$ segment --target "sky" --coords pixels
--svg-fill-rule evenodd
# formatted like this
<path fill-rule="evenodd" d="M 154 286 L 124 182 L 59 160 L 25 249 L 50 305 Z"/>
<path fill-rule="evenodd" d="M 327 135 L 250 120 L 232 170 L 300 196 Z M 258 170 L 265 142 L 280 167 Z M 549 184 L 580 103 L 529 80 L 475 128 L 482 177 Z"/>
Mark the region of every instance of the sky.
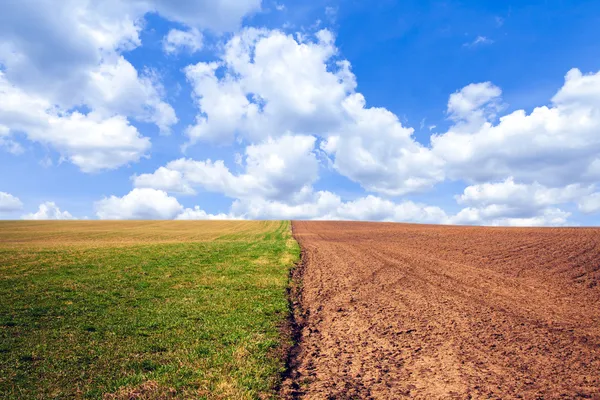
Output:
<path fill-rule="evenodd" d="M 4 0 L 0 5 L 0 219 L 334 219 L 477 225 L 538 226 L 584 226 L 600 224 L 600 5 L 598 1 L 393 1 L 323 0 L 319 1 L 225 0 L 63 0 Z"/>

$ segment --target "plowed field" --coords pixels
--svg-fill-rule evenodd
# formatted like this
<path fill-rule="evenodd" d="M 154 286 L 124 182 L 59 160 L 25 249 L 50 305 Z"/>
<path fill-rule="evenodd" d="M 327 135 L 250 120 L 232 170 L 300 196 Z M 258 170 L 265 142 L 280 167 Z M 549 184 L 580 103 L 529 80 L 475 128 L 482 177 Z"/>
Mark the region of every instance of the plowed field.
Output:
<path fill-rule="evenodd" d="M 600 229 L 568 228 L 493 228 L 335 222 L 293 222 L 294 232 L 304 252 L 304 269 L 300 312 L 303 325 L 297 350 L 293 358 L 291 376 L 284 385 L 284 393 L 291 398 L 321 399 L 370 398 L 388 399 L 403 398 L 433 399 L 442 398 L 600 398 Z"/>

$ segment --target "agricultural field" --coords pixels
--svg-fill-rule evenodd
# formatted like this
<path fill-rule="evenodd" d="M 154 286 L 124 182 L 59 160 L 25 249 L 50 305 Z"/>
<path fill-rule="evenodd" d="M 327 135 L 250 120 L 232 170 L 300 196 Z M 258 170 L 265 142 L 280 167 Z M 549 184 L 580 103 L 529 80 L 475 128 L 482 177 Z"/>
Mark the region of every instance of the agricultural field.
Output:
<path fill-rule="evenodd" d="M 273 398 L 284 364 L 285 350 L 291 340 L 280 332 L 289 314 L 286 293 L 290 268 L 299 257 L 299 245 L 291 238 L 290 222 L 274 221 L 251 222 L 141 221 L 117 222 L 97 221 L 41 222 L 1 221 L 0 226 L 0 399 L 102 398 L 106 399 L 231 398 Z"/>
<path fill-rule="evenodd" d="M 288 398 L 383 399 L 413 398 L 418 399 L 514 399 L 600 398 L 600 228 L 500 228 L 342 222 L 293 222 L 294 234 L 303 249 L 302 297 L 296 312 L 302 331 L 291 364 L 293 368 L 283 390 Z"/>
<path fill-rule="evenodd" d="M 600 228 L 497 228 L 349 222 L 218 221 L 36 222 L 0 221 L 0 399 L 88 398 L 93 399 L 302 399 L 600 398 Z"/>

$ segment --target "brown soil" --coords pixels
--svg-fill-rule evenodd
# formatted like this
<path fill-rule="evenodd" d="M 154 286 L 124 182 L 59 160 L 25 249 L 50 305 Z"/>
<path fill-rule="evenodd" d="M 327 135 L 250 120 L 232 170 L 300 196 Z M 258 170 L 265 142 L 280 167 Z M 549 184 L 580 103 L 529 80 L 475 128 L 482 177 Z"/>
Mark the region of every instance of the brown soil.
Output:
<path fill-rule="evenodd" d="M 292 370 L 282 389 L 284 397 L 313 399 L 480 398 L 493 399 L 522 398 L 528 399 L 581 398 L 600 399 L 600 229 L 552 228 L 493 228 L 335 222 L 293 222 L 294 232 L 304 251 L 303 287 L 298 320 L 302 323 L 298 346 L 293 351 Z"/>

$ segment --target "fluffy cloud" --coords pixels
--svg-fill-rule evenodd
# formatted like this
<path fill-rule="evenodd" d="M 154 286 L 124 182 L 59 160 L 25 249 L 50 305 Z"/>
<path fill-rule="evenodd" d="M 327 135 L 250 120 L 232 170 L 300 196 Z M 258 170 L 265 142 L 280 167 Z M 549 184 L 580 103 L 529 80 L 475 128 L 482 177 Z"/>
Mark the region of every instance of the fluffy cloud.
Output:
<path fill-rule="evenodd" d="M 184 208 L 175 197 L 169 196 L 165 191 L 148 188 L 136 188 L 122 197 L 112 196 L 100 200 L 95 203 L 96 215 L 99 219 L 109 219 L 113 220 L 124 219 L 138 219 L 142 220 L 153 219 L 201 220 L 213 220 L 236 219 L 236 217 L 230 214 L 209 214 L 203 210 L 198 206 L 191 208 Z"/>
<path fill-rule="evenodd" d="M 184 50 L 193 53 L 200 50 L 202 47 L 203 38 L 201 33 L 197 29 L 193 28 L 188 31 L 184 31 L 176 29 L 170 30 L 163 40 L 163 50 L 169 54 L 174 54 Z"/>
<path fill-rule="evenodd" d="M 132 177 L 135 189 L 123 197 L 112 196 L 96 203 L 99 218 L 306 218 L 357 219 L 504 225 L 565 224 L 570 214 L 558 207 L 576 204 L 583 213 L 600 211 L 599 193 L 594 193 L 600 174 L 600 73 L 586 75 L 575 69 L 568 72 L 563 85 L 549 103 L 530 112 L 518 110 L 502 115 L 501 89 L 490 82 L 470 84 L 450 95 L 447 106 L 448 130 L 432 136 L 429 143 L 416 142 L 413 129 L 403 125 L 395 114 L 385 108 L 371 107 L 358 89 L 350 63 L 339 56 L 332 33 L 324 29 L 314 35 L 289 35 L 264 29 L 243 29 L 227 40 L 215 62 L 201 62 L 184 68 L 198 111 L 195 122 L 185 130 L 190 146 L 200 141 L 221 144 L 239 143 L 247 147 L 244 154 L 236 158 L 236 165 L 228 165 L 222 160 L 176 159 L 150 173 Z M 85 172 L 117 168 L 147 157 L 151 142 L 131 125 L 133 120 L 154 124 L 164 134 L 178 121 L 173 109 L 165 100 L 165 93 L 156 70 L 137 70 L 122 54 L 141 45 L 140 34 L 145 13 L 154 12 L 178 24 L 163 40 L 165 52 L 196 51 L 202 47 L 202 29 L 235 30 L 244 17 L 260 9 L 260 0 L 175 2 L 164 0 L 111 0 L 107 2 L 30 0 L 7 3 L 0 17 L 0 146 L 14 153 L 22 152 L 21 138 L 47 145 Z M 455 199 L 464 209 L 450 217 L 439 208 L 389 198 L 424 191 L 447 179 L 470 185 Z M 361 194 L 359 199 L 347 202 L 329 191 L 315 191 L 320 161 L 375 195 Z M 198 189 L 221 193 L 235 200 L 228 214 L 210 215 L 199 207 L 186 209 L 167 193 L 195 194 Z M 53 209 L 47 202 L 44 213 L 63 215 Z"/>
<path fill-rule="evenodd" d="M 492 205 L 480 208 L 474 208 L 470 207 L 462 210 L 456 215 L 449 219 L 452 224 L 479 225 L 504 226 L 561 226 L 567 224 L 568 218 L 571 214 L 557 208 L 547 208 L 542 210 L 538 215 L 527 217 L 511 217 L 507 216 L 514 212 L 514 210 L 502 205 Z"/>
<path fill-rule="evenodd" d="M 469 186 L 465 188 L 463 194 L 456 196 L 456 199 L 459 204 L 464 204 L 478 206 L 487 206 L 495 204 L 500 204 L 515 207 L 521 209 L 526 207 L 537 208 L 566 203 L 575 201 L 593 191 L 593 186 L 585 187 L 579 184 L 573 184 L 558 188 L 548 188 L 537 183 L 529 184 L 515 183 L 514 179 L 511 177 L 501 182 L 495 183 L 487 183 Z"/>
<path fill-rule="evenodd" d="M 492 123 L 494 114 L 487 111 L 495 110 L 498 92 L 487 90 L 473 102 L 466 102 L 465 112 L 459 115 L 458 122 L 446 133 L 432 137 L 432 152 L 444 162 L 446 172 L 451 178 L 477 182 L 495 181 L 511 176 L 522 183 L 537 183 L 551 187 L 563 187 L 572 183 L 591 184 L 600 178 L 599 158 L 600 148 L 600 137 L 597 133 L 600 129 L 600 73 L 585 75 L 573 68 L 566 76 L 564 85 L 553 98 L 550 106 L 537 107 L 529 115 L 522 109 L 500 117 L 498 123 Z M 455 110 L 449 106 L 449 113 Z"/>
<path fill-rule="evenodd" d="M 134 185 L 138 187 L 146 187 L 187 194 L 194 193 L 194 187 L 201 187 L 206 190 L 221 193 L 233 198 L 260 198 L 270 200 L 285 199 L 289 200 L 302 195 L 318 177 L 318 161 L 313 151 L 316 138 L 309 136 L 293 136 L 287 135 L 274 139 L 270 139 L 260 144 L 247 146 L 245 154 L 244 163 L 245 172 L 235 175 L 225 165 L 223 161 L 197 161 L 189 159 L 180 159 L 168 163 L 165 167 L 161 167 L 152 174 L 145 174 L 133 177 Z"/>
<path fill-rule="evenodd" d="M 112 196 L 103 199 L 95 203 L 96 214 L 98 218 L 103 219 L 173 219 L 184 209 L 175 198 L 170 196 L 164 191 L 147 188 L 136 188 L 122 197 Z"/>
<path fill-rule="evenodd" d="M 460 90 L 450 95 L 447 107 L 447 111 L 450 119 L 457 121 L 480 121 L 491 118 L 499 108 L 498 99 L 501 94 L 501 89 L 489 82 L 470 84 Z"/>
<path fill-rule="evenodd" d="M 327 191 L 318 191 L 307 196 L 303 202 L 293 204 L 277 201 L 270 201 L 261 199 L 247 200 L 236 200 L 231 207 L 231 214 L 248 219 L 310 219 L 343 220 L 394 221 L 401 222 L 442 223 L 446 223 L 448 218 L 444 211 L 438 207 L 433 207 L 415 203 L 409 201 L 397 203 L 374 196 L 369 196 L 352 201 L 343 202 L 339 196 Z"/>
<path fill-rule="evenodd" d="M 44 99 L 53 106 L 65 110 L 84 105 L 109 116 L 120 114 L 152 122 L 160 122 L 159 127 L 164 130 L 176 121 L 173 109 L 161 100 L 160 85 L 148 76 L 140 76 L 133 66 L 120 55 L 122 51 L 132 49 L 140 45 L 139 33 L 141 26 L 142 8 L 115 1 L 103 4 L 68 0 L 58 3 L 42 0 L 11 2 L 6 5 L 0 18 L 0 62 L 4 67 L 5 79 L 26 93 Z"/>
<path fill-rule="evenodd" d="M 172 107 L 161 99 L 163 90 L 155 74 L 149 72 L 140 76 L 135 68 L 120 55 L 111 63 L 104 63 L 90 71 L 90 78 L 88 82 L 88 91 L 82 101 L 98 113 L 108 116 L 119 114 L 130 116 L 140 121 L 153 123 L 160 129 L 161 133 L 169 133 L 171 125 L 175 124 L 178 120 Z"/>
<path fill-rule="evenodd" d="M 18 211 L 22 209 L 23 205 L 20 199 L 8 193 L 4 192 L 0 192 L 0 213 L 6 213 L 11 212 Z"/>
<path fill-rule="evenodd" d="M 27 220 L 67 220 L 76 219 L 67 211 L 61 211 L 59 207 L 53 202 L 47 202 L 40 204 L 37 212 L 24 215 L 20 218 Z"/>
<path fill-rule="evenodd" d="M 195 125 L 188 127 L 187 132 L 192 144 L 200 140 L 227 144 L 237 136 L 252 142 L 290 133 L 318 135 L 324 140 L 322 148 L 332 159 L 332 165 L 338 172 L 359 183 L 367 190 L 392 195 L 397 195 L 427 189 L 444 178 L 440 160 L 412 137 L 413 129 L 404 127 L 394 114 L 383 108 L 367 108 L 365 98 L 355 91 L 356 80 L 350 69 L 349 61 L 335 59 L 337 52 L 332 34 L 326 30 L 318 32 L 314 40 L 284 34 L 278 31 L 246 29 L 229 41 L 219 62 L 201 63 L 186 68 L 186 74 L 194 89 L 194 94 L 200 111 Z"/>
<path fill-rule="evenodd" d="M 516 183 L 512 177 L 501 182 L 473 185 L 465 188 L 463 194 L 455 196 L 457 203 L 468 206 L 451 219 L 452 223 L 469 224 L 506 225 L 518 226 L 537 225 L 565 225 L 570 214 L 554 206 L 578 201 L 593 191 L 594 187 L 574 184 L 558 188 L 548 188 L 536 182 L 529 184 Z"/>
<path fill-rule="evenodd" d="M 186 75 L 192 84 L 201 113 L 198 117 L 196 125 L 187 129 L 191 141 L 206 140 L 217 142 L 230 142 L 236 133 L 253 141 L 290 132 L 303 134 L 317 132 L 336 123 L 341 112 L 340 105 L 345 96 L 347 87 L 354 86 L 353 77 L 343 75 L 343 69 L 338 74 L 327 71 L 326 63 L 335 53 L 332 35 L 326 31 L 322 31 L 315 42 L 299 42 L 291 36 L 275 31 L 247 29 L 228 42 L 220 62 L 200 63 L 186 68 Z M 225 73 L 220 79 L 217 75 L 217 69 L 223 69 Z"/>
<path fill-rule="evenodd" d="M 0 76 L 0 123 L 12 133 L 24 132 L 30 140 L 47 144 L 55 148 L 63 158 L 72 162 L 86 172 L 117 167 L 138 160 L 150 147 L 149 139 L 141 137 L 135 128 L 130 125 L 127 117 L 154 123 L 165 133 L 177 120 L 171 106 L 161 100 L 160 85 L 150 76 L 140 76 L 133 66 L 117 53 L 123 50 L 130 49 L 140 44 L 138 34 L 140 27 L 137 20 L 132 19 L 115 4 L 101 6 L 85 2 L 76 2 L 67 0 L 59 5 L 48 1 L 11 2 L 4 7 L 0 23 L 0 63 L 5 67 Z M 90 110 L 86 112 L 72 111 L 73 106 Z"/>
<path fill-rule="evenodd" d="M 77 112 L 66 113 L 56 109 L 45 98 L 31 95 L 10 84 L 5 78 L 4 74 L 0 71 L 0 125 L 12 130 L 25 133 L 30 140 L 51 145 L 65 158 L 87 172 L 114 168 L 140 159 L 150 147 L 150 140 L 141 136 L 135 127 L 131 126 L 124 116 L 107 117 L 95 112 L 84 114 Z"/>
<path fill-rule="evenodd" d="M 116 167 L 138 159 L 149 146 L 148 139 L 137 138 L 137 133 L 129 124 L 127 118 L 153 123 L 165 134 L 177 120 L 174 110 L 164 99 L 163 91 L 156 74 L 149 70 L 141 74 L 120 54 L 142 44 L 139 36 L 145 13 L 156 12 L 168 19 L 189 26 L 188 30 L 182 34 L 175 32 L 165 40 L 173 46 L 199 47 L 200 30 L 206 28 L 221 31 L 236 28 L 243 16 L 260 9 L 260 0 L 175 2 L 163 0 L 112 0 L 101 2 L 67 0 L 58 2 L 47 0 L 27 0 L 3 4 L 0 20 L 0 64 L 2 68 L 1 87 L 14 93 L 11 104 L 0 98 L 0 145 L 17 154 L 22 149 L 11 136 L 24 131 L 29 138 L 52 145 L 61 144 L 57 149 L 65 158 L 74 162 L 85 171 Z M 62 124 L 67 124 L 70 135 L 83 133 L 86 142 L 98 143 L 94 150 L 86 151 L 84 155 L 72 150 L 71 142 L 78 142 L 76 138 L 61 138 Z M 26 106 L 32 101 L 36 102 L 35 117 L 23 123 L 12 123 L 5 118 L 16 107 Z M 108 124 L 116 137 L 125 136 L 125 147 L 106 143 Z M 89 124 L 80 126 L 83 119 Z M 77 121 L 69 121 L 73 116 Z"/>
<path fill-rule="evenodd" d="M 220 220 L 237 219 L 241 219 L 230 215 L 221 213 L 215 215 L 207 213 L 206 211 L 202 210 L 199 206 L 195 206 L 193 209 L 187 208 L 175 218 L 178 220 Z"/>
<path fill-rule="evenodd" d="M 73 89 L 81 90 L 88 80 L 88 71 L 105 62 L 104 58 L 112 54 L 137 47 L 142 43 L 139 36 L 145 14 L 155 12 L 172 21 L 178 22 L 199 30 L 207 28 L 223 31 L 236 28 L 243 15 L 260 10 L 260 0 L 242 0 L 233 2 L 226 0 L 172 1 L 168 0 L 110 0 L 102 2 L 67 0 L 57 2 L 50 0 L 25 0 L 3 4 L 0 20 L 0 59 L 5 66 L 10 80 L 28 90 L 52 92 L 70 97 Z"/>
<path fill-rule="evenodd" d="M 331 133 L 322 146 L 323 150 L 333 158 L 333 166 L 338 172 L 356 182 L 369 191 L 395 196 L 426 190 L 444 179 L 441 161 L 429 150 L 415 141 L 412 136 L 414 130 L 402 126 L 396 115 L 383 108 L 365 108 L 365 98 L 360 94 L 353 94 L 344 100 L 343 107 L 349 118 Z"/>

